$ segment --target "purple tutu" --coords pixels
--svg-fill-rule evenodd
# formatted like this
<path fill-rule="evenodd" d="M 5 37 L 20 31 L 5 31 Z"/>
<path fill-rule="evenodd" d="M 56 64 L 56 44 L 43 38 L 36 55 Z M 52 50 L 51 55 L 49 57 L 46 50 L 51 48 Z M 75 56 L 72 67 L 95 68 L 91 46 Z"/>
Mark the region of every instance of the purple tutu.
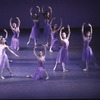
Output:
<path fill-rule="evenodd" d="M 44 28 L 44 37 L 45 39 L 49 39 L 50 37 L 51 32 L 49 22 L 49 20 L 45 20 L 44 23 L 45 23 Z"/>
<path fill-rule="evenodd" d="M 5 51 L 5 47 L 1 47 L 0 45 L 0 68 L 2 69 L 6 68 L 10 68 L 8 57 Z"/>
<path fill-rule="evenodd" d="M 63 45 L 58 53 L 56 61 L 58 63 L 65 63 L 66 64 L 69 60 L 69 52 L 68 54 L 69 41 L 67 43 L 63 41 Z"/>
<path fill-rule="evenodd" d="M 34 79 L 42 79 L 46 78 L 46 76 L 44 66 L 44 62 L 43 61 L 39 61 L 39 64 L 36 70 L 34 75 L 33 76 Z"/>
<path fill-rule="evenodd" d="M 10 45 L 11 49 L 18 49 L 19 47 L 19 31 L 13 31 L 14 36 L 13 34 L 11 41 L 11 47 Z"/>
<path fill-rule="evenodd" d="M 31 31 L 30 38 L 34 39 L 38 39 L 39 37 L 40 30 L 39 27 L 39 22 L 34 21 L 34 24 Z"/>
<path fill-rule="evenodd" d="M 83 47 L 82 60 L 83 61 L 91 62 L 96 60 L 96 59 L 90 46 L 89 47 L 90 40 L 85 40 L 87 41 L 83 41 Z"/>

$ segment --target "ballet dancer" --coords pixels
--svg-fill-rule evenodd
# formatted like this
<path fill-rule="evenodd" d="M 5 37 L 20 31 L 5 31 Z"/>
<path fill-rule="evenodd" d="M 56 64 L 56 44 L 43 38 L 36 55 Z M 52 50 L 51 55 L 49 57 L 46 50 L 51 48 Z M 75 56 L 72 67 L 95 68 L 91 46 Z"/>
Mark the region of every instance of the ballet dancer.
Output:
<path fill-rule="evenodd" d="M 85 23 L 83 23 L 81 31 L 82 31 L 83 43 L 83 50 L 82 57 L 82 61 L 85 61 L 86 63 L 86 68 L 82 70 L 84 71 L 88 71 L 89 69 L 89 65 L 88 67 L 89 62 L 92 62 L 93 61 L 95 65 L 96 68 L 99 68 L 97 64 L 96 63 L 96 59 L 93 53 L 92 49 L 89 45 L 91 41 L 93 32 L 92 25 L 90 24 L 87 25 L 90 27 L 90 31 L 87 32 L 85 37 L 84 33 L 84 29 Z"/>
<path fill-rule="evenodd" d="M 25 77 L 30 78 L 28 77 L 32 78 L 37 79 L 42 79 L 46 78 L 46 80 L 49 79 L 48 73 L 46 71 L 44 67 L 45 58 L 46 54 L 46 46 L 44 45 L 42 45 L 44 49 L 44 55 L 42 51 L 39 51 L 39 57 L 36 53 L 36 50 L 37 46 L 34 47 L 33 52 L 36 58 L 39 63 L 39 64 L 36 70 L 34 75 L 28 75 Z"/>
<path fill-rule="evenodd" d="M 52 27 L 52 23 L 55 18 L 56 17 L 52 18 L 52 19 L 50 23 L 51 31 L 51 42 L 49 51 L 52 52 L 54 51 L 52 50 L 55 45 L 56 50 L 58 47 L 59 49 L 59 44 L 57 45 L 56 43 L 58 40 L 56 36 L 55 36 L 61 28 L 62 26 L 62 19 L 60 18 L 61 23 L 58 29 L 57 23 L 56 25 L 55 23 Z"/>
<path fill-rule="evenodd" d="M 45 7 L 43 6 L 42 5 L 41 12 L 44 18 L 44 37 L 47 41 L 46 46 L 50 45 L 49 44 L 48 42 L 49 42 L 51 32 L 50 29 L 50 23 L 49 23 L 52 16 L 52 9 L 49 5 L 48 8 L 50 11 L 51 12 L 48 11 L 44 12 L 43 8 Z"/>
<path fill-rule="evenodd" d="M 38 8 L 38 14 L 36 13 L 35 12 L 33 16 L 32 12 L 33 8 L 30 9 L 30 15 L 32 18 L 32 20 L 34 24 L 32 28 L 31 33 L 29 39 L 27 43 L 27 45 L 30 43 L 31 39 L 34 39 L 34 45 L 37 45 L 37 40 L 39 37 L 40 30 L 39 27 L 39 23 L 40 11 L 40 7 L 39 6 L 35 6 Z"/>
<path fill-rule="evenodd" d="M 69 44 L 70 32 L 71 34 L 70 30 L 70 26 L 69 25 L 67 26 L 68 30 L 68 35 L 66 38 L 66 34 L 64 31 L 62 34 L 62 29 L 63 31 L 64 27 L 61 28 L 60 33 L 60 38 L 62 42 L 63 45 L 58 53 L 55 66 L 53 69 L 55 71 L 56 68 L 58 63 L 62 63 L 63 72 L 67 72 L 68 70 L 65 69 L 65 65 L 68 61 L 69 59 L 69 55 L 68 50 Z"/>
<path fill-rule="evenodd" d="M 11 47 L 10 45 L 11 49 L 18 50 L 19 50 L 19 41 L 20 27 L 20 20 L 17 16 L 16 18 L 18 21 L 18 25 L 15 23 L 12 24 L 12 18 L 10 18 L 10 26 L 13 33 L 13 35 L 11 41 Z"/>
<path fill-rule="evenodd" d="M 11 76 L 13 76 L 12 71 L 11 73 L 9 62 L 8 57 L 6 53 L 6 49 L 5 51 L 6 48 L 8 50 L 17 57 L 20 57 L 12 51 L 5 43 L 6 42 L 5 38 L 1 37 L 3 38 L 0 38 L 0 63 L 1 75 L 1 79 L 5 79 L 4 75 L 3 77 L 4 70 L 6 67 Z"/>

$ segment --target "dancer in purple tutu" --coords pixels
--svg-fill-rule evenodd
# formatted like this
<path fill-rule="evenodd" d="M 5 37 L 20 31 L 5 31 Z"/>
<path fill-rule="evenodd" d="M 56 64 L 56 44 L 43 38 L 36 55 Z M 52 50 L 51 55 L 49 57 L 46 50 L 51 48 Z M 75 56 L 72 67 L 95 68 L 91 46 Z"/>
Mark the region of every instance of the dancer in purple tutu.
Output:
<path fill-rule="evenodd" d="M 36 53 L 36 50 L 37 46 L 34 47 L 33 52 L 36 58 L 39 63 L 34 75 L 29 75 L 25 76 L 28 78 L 29 77 L 36 79 L 47 79 L 45 80 L 49 79 L 48 73 L 46 71 L 44 67 L 45 58 L 46 54 L 46 46 L 45 45 L 41 45 L 44 47 L 44 55 L 42 51 L 39 51 L 39 57 Z"/>
<path fill-rule="evenodd" d="M 20 27 L 20 20 L 17 16 L 16 18 L 18 21 L 18 25 L 15 23 L 12 24 L 12 17 L 10 20 L 10 26 L 13 33 L 13 35 L 11 41 L 11 49 L 18 50 L 19 50 L 19 41 Z"/>
<path fill-rule="evenodd" d="M 58 28 L 57 24 L 55 24 L 52 26 L 52 23 L 55 18 L 55 17 L 53 18 L 52 19 L 50 23 L 50 27 L 51 27 L 51 44 L 50 44 L 50 49 L 49 50 L 50 52 L 53 52 L 54 49 L 58 50 L 59 49 L 59 43 L 58 43 L 59 42 L 57 36 L 56 35 L 61 28 L 62 27 L 62 19 L 60 19 L 61 21 L 60 27 Z M 55 48 L 54 48 L 55 47 Z"/>
<path fill-rule="evenodd" d="M 32 18 L 34 24 L 32 28 L 31 33 L 29 39 L 27 43 L 27 45 L 30 43 L 31 39 L 34 39 L 34 45 L 37 45 L 37 40 L 39 37 L 40 30 L 39 27 L 39 23 L 40 11 L 40 7 L 39 6 L 35 6 L 38 8 L 38 14 L 36 13 L 35 12 L 33 16 L 32 12 L 33 8 L 30 9 L 30 15 Z"/>
<path fill-rule="evenodd" d="M 12 51 L 5 43 L 6 42 L 5 38 L 1 37 L 3 38 L 0 38 L 0 63 L 1 75 L 1 79 L 5 79 L 5 77 L 3 75 L 4 70 L 6 67 L 9 72 L 11 76 L 13 75 L 11 71 L 10 72 L 10 67 L 8 57 L 6 53 L 6 49 L 7 49 L 13 54 L 17 57 L 20 57 Z"/>
<path fill-rule="evenodd" d="M 61 28 L 60 33 L 60 38 L 62 42 L 63 45 L 58 53 L 55 66 L 53 69 L 55 71 L 56 68 L 58 63 L 62 63 L 63 72 L 69 71 L 65 69 L 65 65 L 68 61 L 69 59 L 69 55 L 68 50 L 69 44 L 70 32 L 71 34 L 70 30 L 70 26 L 69 25 L 67 26 L 68 30 L 68 35 L 66 38 L 66 34 L 64 31 L 62 34 L 62 29 L 63 31 L 64 27 Z"/>
<path fill-rule="evenodd" d="M 92 30 L 92 25 L 90 24 L 87 25 L 90 27 L 90 31 L 87 32 L 85 37 L 84 32 L 84 27 L 85 23 L 84 22 L 82 26 L 82 30 L 83 44 L 83 48 L 82 61 L 85 61 L 86 63 L 86 68 L 82 70 L 84 71 L 88 71 L 89 69 L 88 63 L 93 61 L 97 69 L 98 68 L 99 68 L 97 64 L 96 63 L 96 59 L 90 46 L 89 45 L 92 38 L 93 31 Z"/>
<path fill-rule="evenodd" d="M 43 8 L 45 7 L 43 6 L 42 5 L 41 11 L 43 15 L 44 19 L 44 37 L 47 41 L 46 46 L 48 46 L 48 44 L 50 37 L 51 33 L 50 26 L 49 20 L 50 21 L 52 14 L 52 9 L 49 5 L 48 8 L 50 9 L 50 13 L 49 11 L 44 12 Z"/>

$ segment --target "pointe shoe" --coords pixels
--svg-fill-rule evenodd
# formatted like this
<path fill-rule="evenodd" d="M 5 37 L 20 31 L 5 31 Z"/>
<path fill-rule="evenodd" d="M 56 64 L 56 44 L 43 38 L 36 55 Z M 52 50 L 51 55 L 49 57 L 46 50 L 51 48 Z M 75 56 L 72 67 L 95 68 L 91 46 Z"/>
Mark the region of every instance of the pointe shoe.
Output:
<path fill-rule="evenodd" d="M 1 76 L 1 79 L 5 79 L 5 77 Z"/>
<path fill-rule="evenodd" d="M 48 47 L 48 43 L 47 42 L 46 47 Z"/>
<path fill-rule="evenodd" d="M 47 81 L 49 79 L 49 75 L 46 79 Z"/>
<path fill-rule="evenodd" d="M 11 71 L 10 75 L 13 77 L 13 75 Z"/>
<path fill-rule="evenodd" d="M 53 70 L 54 72 L 56 68 L 54 66 Z"/>
<path fill-rule="evenodd" d="M 30 42 L 27 42 L 27 44 L 28 46 Z"/>
<path fill-rule="evenodd" d="M 53 52 L 50 48 L 49 52 Z"/>
<path fill-rule="evenodd" d="M 63 72 L 68 72 L 68 70 L 63 70 Z"/>
<path fill-rule="evenodd" d="M 83 69 L 83 71 L 88 71 L 88 69 Z"/>
<path fill-rule="evenodd" d="M 19 46 L 17 49 L 18 52 L 19 48 Z"/>
<path fill-rule="evenodd" d="M 27 75 L 26 78 L 32 78 L 32 75 Z"/>

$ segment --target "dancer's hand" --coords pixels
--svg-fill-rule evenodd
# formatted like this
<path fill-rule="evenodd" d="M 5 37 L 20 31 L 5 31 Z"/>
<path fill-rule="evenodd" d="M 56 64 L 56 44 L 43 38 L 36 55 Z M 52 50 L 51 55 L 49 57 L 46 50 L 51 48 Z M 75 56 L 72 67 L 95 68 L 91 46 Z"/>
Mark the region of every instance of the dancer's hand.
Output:
<path fill-rule="evenodd" d="M 49 6 L 48 7 L 49 9 L 53 9 Z"/>
<path fill-rule="evenodd" d="M 6 28 L 5 30 L 4 28 L 4 32 L 7 32 Z"/>
<path fill-rule="evenodd" d="M 64 29 L 64 27 L 60 28 L 63 29 Z"/>
<path fill-rule="evenodd" d="M 92 27 L 92 26 L 89 22 L 88 26 Z"/>
<path fill-rule="evenodd" d="M 71 28 L 69 27 L 71 26 L 67 25 L 68 28 Z"/>

